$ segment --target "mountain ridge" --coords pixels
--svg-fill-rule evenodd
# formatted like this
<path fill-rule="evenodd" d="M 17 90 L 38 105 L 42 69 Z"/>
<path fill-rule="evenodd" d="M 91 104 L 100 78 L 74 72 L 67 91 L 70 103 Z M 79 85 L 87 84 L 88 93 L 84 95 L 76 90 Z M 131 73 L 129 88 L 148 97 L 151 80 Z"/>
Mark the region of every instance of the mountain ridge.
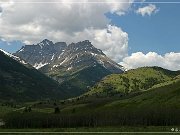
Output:
<path fill-rule="evenodd" d="M 53 56 L 58 55 L 60 55 L 65 47 L 67 46 L 65 42 L 58 42 L 54 44 L 53 42 L 47 39 L 45 39 L 39 43 L 35 45 L 26 45 L 24 46 L 19 50 L 15 53 L 14 54 L 14 55 L 19 57 L 23 59 L 29 63 L 30 64 L 37 69 L 38 69 L 48 64 L 56 57 Z"/>

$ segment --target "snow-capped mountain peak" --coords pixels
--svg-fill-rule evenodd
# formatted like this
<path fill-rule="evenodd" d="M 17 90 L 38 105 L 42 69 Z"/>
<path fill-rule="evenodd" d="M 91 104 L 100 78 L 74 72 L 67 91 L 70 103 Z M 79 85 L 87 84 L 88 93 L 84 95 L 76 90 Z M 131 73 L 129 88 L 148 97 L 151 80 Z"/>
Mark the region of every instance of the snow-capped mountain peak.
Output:
<path fill-rule="evenodd" d="M 42 48 L 45 46 L 53 45 L 53 42 L 47 39 L 45 39 L 41 42 L 37 44 Z"/>
<path fill-rule="evenodd" d="M 24 46 L 18 51 L 13 55 L 15 55 L 26 60 L 27 62 L 37 69 L 38 69 L 50 63 L 59 57 L 64 50 L 67 46 L 65 42 L 58 42 L 54 44 L 53 42 L 47 39 L 45 39 L 39 43 L 35 45 L 26 45 Z"/>
<path fill-rule="evenodd" d="M 37 69 L 45 69 L 47 73 L 48 72 L 60 70 L 63 71 L 74 71 L 84 67 L 89 67 L 98 65 L 98 64 L 102 66 L 106 69 L 113 73 L 119 73 L 123 72 L 123 67 L 118 64 L 107 57 L 102 51 L 102 50 L 95 48 L 89 40 L 86 40 L 75 43 L 72 43 L 67 46 L 65 42 L 59 42 L 54 44 L 53 42 L 46 39 L 36 45 L 27 45 L 23 47 L 18 51 L 14 54 L 24 59 Z"/>

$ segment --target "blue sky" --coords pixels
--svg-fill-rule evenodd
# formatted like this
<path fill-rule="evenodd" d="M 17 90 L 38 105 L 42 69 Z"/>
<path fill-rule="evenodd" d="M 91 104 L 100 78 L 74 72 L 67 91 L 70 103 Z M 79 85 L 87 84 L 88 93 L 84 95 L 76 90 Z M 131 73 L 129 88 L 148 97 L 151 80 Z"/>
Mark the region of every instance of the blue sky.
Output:
<path fill-rule="evenodd" d="M 120 27 L 129 34 L 129 54 L 140 51 L 146 53 L 152 51 L 156 52 L 159 54 L 164 54 L 168 52 L 179 52 L 180 50 L 180 4 L 156 4 L 156 5 L 159 10 L 156 14 L 152 14 L 151 16 L 142 16 L 133 12 L 130 12 L 123 16 L 119 16 L 115 14 L 108 14 L 107 16 L 112 20 L 112 24 Z"/>
<path fill-rule="evenodd" d="M 24 44 L 20 41 L 12 41 L 7 43 L 6 41 L 0 40 L 0 48 L 8 52 L 13 53 L 20 49 Z"/>

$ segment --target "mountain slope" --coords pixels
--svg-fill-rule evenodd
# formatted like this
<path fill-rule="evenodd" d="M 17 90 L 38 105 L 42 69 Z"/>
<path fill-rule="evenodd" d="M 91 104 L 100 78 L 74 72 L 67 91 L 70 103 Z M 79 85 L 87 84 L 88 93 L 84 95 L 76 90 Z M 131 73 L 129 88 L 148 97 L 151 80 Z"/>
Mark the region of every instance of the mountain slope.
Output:
<path fill-rule="evenodd" d="M 28 67 L 31 67 L 31 65 L 26 62 L 22 59 L 12 54 L 5 51 L 1 49 L 0 48 L 0 52 L 2 52 L 6 55 L 19 62 L 24 65 Z"/>
<path fill-rule="evenodd" d="M 130 70 L 121 75 L 117 74 L 110 75 L 106 77 L 100 82 L 93 87 L 87 94 L 88 95 L 93 95 L 108 96 L 112 96 L 118 94 L 121 96 L 129 93 L 142 91 L 147 90 L 153 87 L 154 85 L 172 80 L 173 78 L 179 74 L 180 74 L 180 72 L 171 71 L 167 70 L 157 67 L 143 67 L 145 68 L 140 68 L 132 70 Z"/>
<path fill-rule="evenodd" d="M 58 83 L 33 68 L 27 67 L 23 65 L 19 62 L 10 57 L 5 53 L 1 51 L 0 52 L 0 99 L 3 100 L 11 100 L 25 101 L 41 99 L 50 98 L 61 98 L 65 97 L 65 93 L 64 92 L 60 90 Z"/>
<path fill-rule="evenodd" d="M 125 99 L 123 102 L 125 103 L 129 105 L 128 106 L 129 108 L 134 106 L 135 107 L 138 103 L 138 106 L 149 107 L 151 106 L 158 107 L 158 106 L 161 107 L 161 105 L 166 105 L 166 107 L 177 107 L 179 106 L 180 96 L 180 79 L 178 78 L 177 80 L 177 78 L 170 81 L 162 83 L 158 86 L 158 85 L 155 87 L 150 89 L 150 90 L 143 92 L 140 95 L 132 97 L 132 98 Z M 106 106 L 112 106 L 116 107 L 121 105 L 122 101 L 118 100 L 120 101 L 117 101 L 113 102 Z"/>

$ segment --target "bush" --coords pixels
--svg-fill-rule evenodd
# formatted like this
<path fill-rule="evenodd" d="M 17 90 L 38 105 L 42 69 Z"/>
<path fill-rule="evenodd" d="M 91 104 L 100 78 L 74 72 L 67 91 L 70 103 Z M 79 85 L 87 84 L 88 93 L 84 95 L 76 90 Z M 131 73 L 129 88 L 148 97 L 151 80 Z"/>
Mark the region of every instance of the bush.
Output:
<path fill-rule="evenodd" d="M 59 107 L 55 107 L 54 112 L 56 114 L 60 113 L 60 111 Z"/>

